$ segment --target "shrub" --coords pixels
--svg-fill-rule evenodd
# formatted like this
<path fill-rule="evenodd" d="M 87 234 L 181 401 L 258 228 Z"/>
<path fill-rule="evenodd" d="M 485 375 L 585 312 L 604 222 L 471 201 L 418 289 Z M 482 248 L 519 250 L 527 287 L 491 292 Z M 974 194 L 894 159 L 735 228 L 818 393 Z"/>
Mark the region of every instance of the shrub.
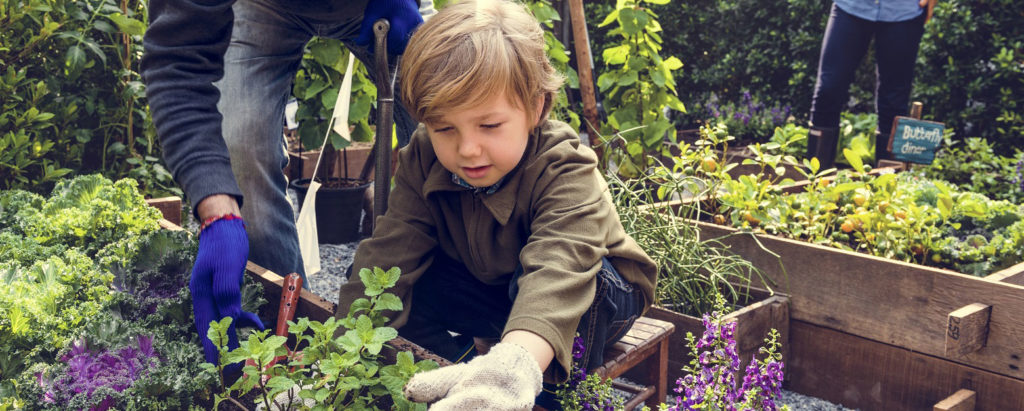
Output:
<path fill-rule="evenodd" d="M 921 168 L 921 172 L 925 177 L 944 180 L 953 183 L 961 190 L 983 194 L 993 199 L 1009 201 L 1018 204 L 1024 203 L 1024 184 L 1022 184 L 1021 170 L 1024 163 L 1024 153 L 1017 149 L 1015 157 L 1003 156 L 996 153 L 994 145 L 981 138 L 973 137 L 965 140 L 962 144 L 947 138 L 942 149 L 938 153 L 933 163 L 929 166 Z"/>
<path fill-rule="evenodd" d="M 0 189 L 21 188 L 45 192 L 61 177 L 71 172 L 99 172 L 111 176 L 129 176 L 139 179 L 145 192 L 181 194 L 173 185 L 171 176 L 161 164 L 159 150 L 144 97 L 144 87 L 136 70 L 142 52 L 141 37 L 145 29 L 145 2 L 104 0 L 30 0 L 23 2 L 4 2 L 0 7 L 0 66 L 6 67 L 0 74 L 0 94 L 5 96 L 0 105 Z"/>

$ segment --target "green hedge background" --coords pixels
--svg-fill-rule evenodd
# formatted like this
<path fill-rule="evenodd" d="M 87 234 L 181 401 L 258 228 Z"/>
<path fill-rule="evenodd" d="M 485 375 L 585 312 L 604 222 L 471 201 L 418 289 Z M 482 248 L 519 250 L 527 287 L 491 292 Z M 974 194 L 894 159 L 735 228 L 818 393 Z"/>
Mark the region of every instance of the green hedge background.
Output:
<path fill-rule="evenodd" d="M 99 172 L 111 178 L 134 177 L 146 195 L 180 194 L 163 164 L 137 69 L 148 4 L 143 0 L 0 0 L 0 189 L 23 188 L 46 193 L 63 175 Z M 650 5 L 664 28 L 662 58 L 678 57 L 685 65 L 675 72 L 676 87 L 689 112 L 673 117 L 678 129 L 693 128 L 708 116 L 701 106 L 714 94 L 720 102 L 743 104 L 745 90 L 766 107 L 790 106 L 796 122 L 807 121 L 821 40 L 831 2 L 824 0 L 673 0 L 666 5 Z M 1010 0 L 940 0 L 921 44 L 912 99 L 925 102 L 924 118 L 947 123 L 955 132 L 957 140 L 973 136 L 984 137 L 1000 150 L 1024 145 L 1024 4 Z M 598 24 L 615 7 L 615 0 L 589 0 L 585 2 L 596 71 L 594 79 L 610 68 L 600 61 L 604 47 L 617 45 Z M 869 52 L 851 91 L 850 112 L 873 111 L 874 70 Z M 550 2 L 555 10 L 564 10 L 564 0 Z"/>
<path fill-rule="evenodd" d="M 661 55 L 678 57 L 685 66 L 675 74 L 680 96 L 689 112 L 676 120 L 679 128 L 695 128 L 697 122 L 708 118 L 705 110 L 694 109 L 714 93 L 723 101 L 741 102 L 744 90 L 768 106 L 791 106 L 796 121 L 807 122 L 823 34 L 832 2 L 819 0 L 674 0 L 666 6 L 653 6 L 664 29 L 665 48 Z M 1024 5 L 1010 0 L 939 0 L 925 33 L 918 56 L 912 100 L 924 102 L 924 118 L 945 123 L 955 130 L 958 140 L 971 135 L 982 137 L 1004 148 L 1024 146 L 1024 122 L 1021 112 L 1024 107 Z M 870 51 L 857 73 L 848 110 L 852 112 L 870 112 L 874 110 L 874 61 Z M 598 22 L 614 7 L 614 0 L 585 1 L 597 69 L 603 68 L 599 51 L 611 40 L 602 29 L 596 29 L 591 22 Z"/>

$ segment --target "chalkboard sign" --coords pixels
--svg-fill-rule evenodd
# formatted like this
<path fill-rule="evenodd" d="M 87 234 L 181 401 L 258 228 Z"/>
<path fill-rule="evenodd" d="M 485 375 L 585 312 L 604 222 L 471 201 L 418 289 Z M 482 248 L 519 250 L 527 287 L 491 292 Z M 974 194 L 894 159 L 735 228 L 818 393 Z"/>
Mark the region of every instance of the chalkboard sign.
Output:
<path fill-rule="evenodd" d="M 944 125 L 943 123 L 922 120 L 900 116 L 895 118 L 888 146 L 892 158 L 900 161 L 924 164 L 931 164 L 934 159 L 935 153 L 940 146 L 943 139 Z"/>

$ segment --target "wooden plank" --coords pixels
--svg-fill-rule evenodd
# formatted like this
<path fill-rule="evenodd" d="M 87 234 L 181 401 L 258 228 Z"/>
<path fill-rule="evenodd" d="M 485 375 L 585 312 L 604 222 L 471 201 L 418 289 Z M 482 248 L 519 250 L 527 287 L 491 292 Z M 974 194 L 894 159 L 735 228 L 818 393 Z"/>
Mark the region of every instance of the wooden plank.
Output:
<path fill-rule="evenodd" d="M 180 226 L 182 222 L 182 209 L 181 198 L 176 196 L 171 196 L 169 197 L 165 197 L 145 200 L 148 205 L 157 209 L 161 212 L 163 218 L 175 225 Z"/>
<path fill-rule="evenodd" d="M 157 221 L 161 228 L 174 231 L 179 231 L 184 229 L 180 226 L 171 222 L 171 221 L 162 218 Z"/>
<path fill-rule="evenodd" d="M 323 322 L 334 316 L 335 304 L 305 289 L 302 289 L 297 307 L 296 318 L 307 317 L 311 320 Z M 251 262 L 247 262 L 246 271 L 263 285 L 265 290 L 265 295 L 268 301 L 278 301 L 280 295 L 283 282 L 283 277 L 250 261 Z"/>
<path fill-rule="evenodd" d="M 976 400 L 976 393 L 973 391 L 965 389 L 960 389 L 957 392 L 936 404 L 933 408 L 933 411 L 974 411 Z"/>
<path fill-rule="evenodd" d="M 993 281 L 1000 281 L 1012 284 L 1020 285 L 1024 286 L 1024 262 L 1022 262 L 984 277 L 986 280 Z"/>
<path fill-rule="evenodd" d="M 963 307 L 949 314 L 947 325 L 947 330 L 945 342 L 945 353 L 946 357 L 961 356 L 979 350 L 985 346 L 989 328 L 989 321 L 992 307 L 977 302 Z"/>
<path fill-rule="evenodd" d="M 796 392 L 821 398 L 851 408 L 866 410 L 922 410 L 927 409 L 962 387 L 977 392 L 977 410 L 1024 410 L 1024 381 L 1003 376 L 976 368 L 885 344 L 800 321 L 793 320 L 790 329 L 791 359 L 785 362 L 785 373 L 790 374 L 787 388 Z"/>
<path fill-rule="evenodd" d="M 1024 287 L 928 267 L 767 235 L 736 234 L 738 230 L 701 222 L 697 223 L 704 238 L 727 237 L 722 240 L 732 251 L 749 260 L 777 284 L 776 289 L 790 296 L 792 318 L 969 365 L 1016 378 L 1024 378 L 1024 343 Z M 987 343 L 984 349 L 962 356 L 951 358 L 944 356 L 947 315 L 970 301 L 993 306 Z"/>

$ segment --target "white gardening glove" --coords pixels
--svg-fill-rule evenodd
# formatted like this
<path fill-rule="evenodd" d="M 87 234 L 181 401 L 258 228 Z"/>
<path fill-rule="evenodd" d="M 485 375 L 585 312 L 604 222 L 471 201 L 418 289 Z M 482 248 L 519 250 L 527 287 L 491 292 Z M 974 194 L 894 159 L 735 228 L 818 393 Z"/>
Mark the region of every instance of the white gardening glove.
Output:
<path fill-rule="evenodd" d="M 542 390 L 542 373 L 536 360 L 525 348 L 517 344 L 505 342 L 494 345 L 486 355 L 479 356 L 467 363 L 458 364 L 414 375 L 404 387 L 404 394 L 410 401 L 435 403 L 430 410 L 531 410 L 536 397 Z"/>

